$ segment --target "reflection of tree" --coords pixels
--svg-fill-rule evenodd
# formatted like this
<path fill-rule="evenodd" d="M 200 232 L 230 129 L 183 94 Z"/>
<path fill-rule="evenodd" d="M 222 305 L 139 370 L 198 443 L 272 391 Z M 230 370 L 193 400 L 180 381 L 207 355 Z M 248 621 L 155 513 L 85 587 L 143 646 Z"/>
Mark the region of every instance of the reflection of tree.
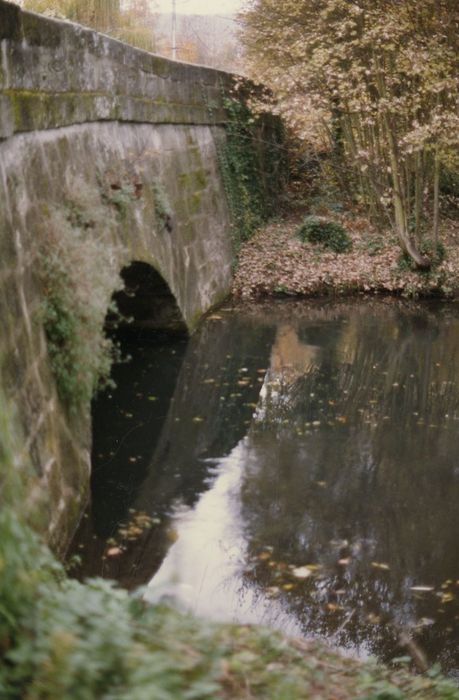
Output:
<path fill-rule="evenodd" d="M 446 603 L 447 613 L 438 613 L 440 599 L 431 593 L 416 597 L 409 587 L 420 583 L 439 586 L 446 580 L 456 581 L 458 574 L 459 480 L 456 468 L 457 424 L 453 418 L 459 418 L 459 395 L 456 376 L 459 357 L 459 323 L 453 314 L 440 324 L 427 311 L 405 312 L 402 307 L 380 313 L 375 306 L 370 316 L 356 309 L 338 314 L 333 310 L 330 321 L 301 322 L 292 341 L 295 357 L 299 357 L 299 341 L 304 344 L 306 358 L 312 346 L 318 350 L 301 378 L 281 372 L 276 351 L 246 447 L 246 468 L 243 492 L 243 513 L 254 556 L 265 546 L 274 546 L 272 560 L 298 566 L 309 563 L 323 565 L 321 572 L 285 594 L 286 604 L 300 620 L 305 630 L 332 636 L 341 644 L 365 644 L 382 655 L 394 652 L 394 632 L 382 623 L 405 625 L 423 617 L 436 618 L 437 623 L 422 634 L 428 649 L 451 623 L 455 601 Z M 283 568 L 261 559 L 250 574 L 262 587 L 276 585 Z M 442 656 L 447 666 L 457 663 L 457 655 L 446 661 L 455 641 L 453 632 L 446 633 L 451 637 Z M 388 571 L 374 564 L 388 564 Z"/>

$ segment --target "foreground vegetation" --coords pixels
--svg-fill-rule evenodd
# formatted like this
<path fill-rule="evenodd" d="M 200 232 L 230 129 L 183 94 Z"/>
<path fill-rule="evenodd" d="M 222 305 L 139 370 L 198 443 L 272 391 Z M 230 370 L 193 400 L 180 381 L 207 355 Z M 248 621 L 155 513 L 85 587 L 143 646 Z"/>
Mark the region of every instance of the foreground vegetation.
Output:
<path fill-rule="evenodd" d="M 67 577 L 65 571 L 20 515 L 24 482 L 29 478 L 13 454 L 20 454 L 12 438 L 12 424 L 2 401 L 0 420 L 0 468 L 2 491 L 2 508 L 0 514 L 0 696 L 6 700 L 24 698 L 28 700 L 98 700 L 102 698 L 124 700 L 189 700 L 258 698 L 280 700 L 304 698 L 346 700 L 357 698 L 369 700 L 392 700 L 416 698 L 424 700 L 459 700 L 459 690 L 435 671 L 423 676 L 413 676 L 403 670 L 389 670 L 371 663 L 362 663 L 340 656 L 318 643 L 286 639 L 271 631 L 243 626 L 213 625 L 166 608 L 145 605 L 139 594 L 132 596 L 103 580 L 92 580 L 82 584 Z"/>

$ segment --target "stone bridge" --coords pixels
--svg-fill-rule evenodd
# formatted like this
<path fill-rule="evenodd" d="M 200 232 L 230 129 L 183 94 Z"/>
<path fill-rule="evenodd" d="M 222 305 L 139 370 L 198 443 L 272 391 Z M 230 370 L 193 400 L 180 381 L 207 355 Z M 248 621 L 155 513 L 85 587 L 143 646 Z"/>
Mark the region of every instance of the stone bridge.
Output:
<path fill-rule="evenodd" d="M 49 264 L 57 275 L 60 264 L 72 267 L 67 286 L 87 286 L 78 292 L 92 304 L 101 278 L 103 317 L 116 290 L 120 309 L 142 326 L 193 329 L 203 314 L 229 294 L 233 256 L 231 234 L 234 223 L 220 164 L 226 140 L 224 98 L 235 91 L 235 76 L 215 70 L 166 60 L 69 22 L 58 21 L 20 10 L 16 5 L 0 0 L 0 352 L 3 389 L 14 405 L 16 429 L 22 430 L 24 449 L 22 461 L 30 466 L 29 507 L 40 516 L 41 526 L 56 549 L 65 549 L 86 501 L 90 471 L 90 403 L 74 413 L 63 405 L 52 373 L 43 320 L 43 305 L 47 290 L 40 271 Z M 266 134 L 259 144 L 260 164 L 267 147 Z M 124 278 L 126 292 L 119 292 L 119 274 Z"/>

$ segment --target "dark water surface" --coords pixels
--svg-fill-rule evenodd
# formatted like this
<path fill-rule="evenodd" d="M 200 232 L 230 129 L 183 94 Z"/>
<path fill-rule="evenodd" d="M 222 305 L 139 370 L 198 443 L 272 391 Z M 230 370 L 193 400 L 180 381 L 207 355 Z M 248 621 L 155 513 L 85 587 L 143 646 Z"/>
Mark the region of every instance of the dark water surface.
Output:
<path fill-rule="evenodd" d="M 405 652 L 397 645 L 401 631 L 408 630 L 430 659 L 441 663 L 444 670 L 459 677 L 459 307 L 370 301 L 365 303 L 299 302 L 221 311 L 211 317 L 191 340 L 159 338 L 128 347 L 134 360 L 115 369 L 116 390 L 101 397 L 94 408 L 93 502 L 73 548 L 84 557 L 78 575 L 105 575 L 129 588 L 148 584 L 146 595 L 152 601 L 169 595 L 197 614 L 219 619 L 268 624 L 291 634 L 322 637 L 340 647 L 388 660 Z"/>

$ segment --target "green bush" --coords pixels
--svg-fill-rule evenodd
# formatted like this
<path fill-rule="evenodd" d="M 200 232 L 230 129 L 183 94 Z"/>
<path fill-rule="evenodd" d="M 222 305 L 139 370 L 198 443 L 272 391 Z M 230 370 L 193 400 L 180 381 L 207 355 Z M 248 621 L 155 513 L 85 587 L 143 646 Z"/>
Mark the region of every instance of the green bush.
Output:
<path fill-rule="evenodd" d="M 352 248 L 352 241 L 344 228 L 338 223 L 314 216 L 307 216 L 297 230 L 297 236 L 303 242 L 317 243 L 338 253 L 342 253 L 348 251 Z"/>

